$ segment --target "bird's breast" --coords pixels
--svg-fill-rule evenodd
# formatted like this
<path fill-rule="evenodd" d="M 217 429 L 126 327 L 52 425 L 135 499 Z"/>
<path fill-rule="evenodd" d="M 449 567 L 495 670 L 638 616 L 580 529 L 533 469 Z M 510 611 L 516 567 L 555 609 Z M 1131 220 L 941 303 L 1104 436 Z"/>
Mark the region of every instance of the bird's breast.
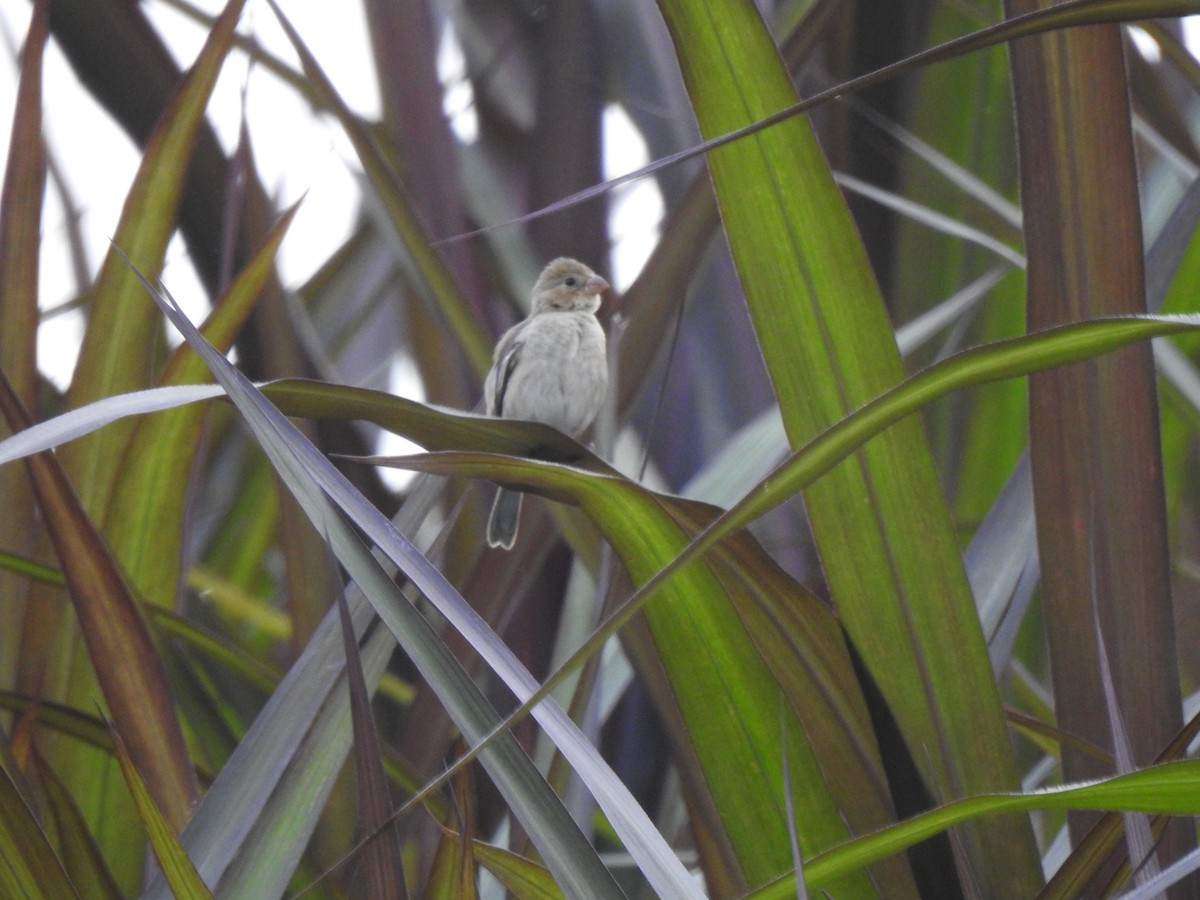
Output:
<path fill-rule="evenodd" d="M 607 368 L 604 332 L 591 313 L 550 313 L 540 315 L 530 322 L 523 337 L 520 360 L 512 375 L 506 392 L 504 413 L 506 417 L 540 421 L 575 437 L 589 426 L 602 405 L 607 383 Z"/>

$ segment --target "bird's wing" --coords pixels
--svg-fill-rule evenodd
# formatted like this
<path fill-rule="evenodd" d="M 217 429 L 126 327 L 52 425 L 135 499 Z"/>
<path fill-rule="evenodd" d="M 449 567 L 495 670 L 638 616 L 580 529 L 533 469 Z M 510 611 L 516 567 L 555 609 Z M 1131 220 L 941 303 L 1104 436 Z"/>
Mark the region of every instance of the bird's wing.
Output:
<path fill-rule="evenodd" d="M 513 373 L 517 367 L 524 344 L 520 339 L 511 341 L 496 358 L 490 377 L 494 380 L 492 386 L 489 414 L 495 416 L 504 416 L 504 404 L 506 392 Z"/>

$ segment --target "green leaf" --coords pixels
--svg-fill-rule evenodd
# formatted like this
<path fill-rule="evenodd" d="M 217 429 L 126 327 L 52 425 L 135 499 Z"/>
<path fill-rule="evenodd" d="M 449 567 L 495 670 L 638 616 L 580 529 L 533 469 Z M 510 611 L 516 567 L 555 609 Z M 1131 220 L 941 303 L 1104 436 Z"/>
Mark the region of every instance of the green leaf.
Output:
<path fill-rule="evenodd" d="M 767 866 L 773 854 L 788 851 L 781 723 L 788 745 L 791 790 L 806 812 L 799 831 L 805 852 L 816 852 L 854 833 L 875 828 L 894 817 L 874 739 L 839 625 L 820 602 L 784 573 L 748 535 L 738 535 L 703 565 L 685 568 L 656 601 L 644 608 L 646 634 L 624 635 L 643 669 L 662 669 L 668 677 L 659 708 L 678 711 L 677 740 L 704 777 L 701 784 L 737 852 L 761 867 Z M 512 460 L 479 453 L 444 452 L 432 455 L 370 460 L 446 475 L 482 477 L 533 488 L 543 495 L 578 502 L 617 553 L 636 584 L 644 581 L 669 562 L 716 513 L 711 506 L 653 493 L 609 470 L 603 476 L 567 466 Z M 909 878 L 903 867 L 886 872 L 886 879 L 898 889 Z M 869 890 L 866 882 L 841 886 L 850 891 Z M 595 636 L 585 645 L 593 651 L 599 646 Z M 652 691 L 662 678 L 647 679 Z"/>
<path fill-rule="evenodd" d="M 950 803 L 874 834 L 857 839 L 806 862 L 805 877 L 809 889 L 814 890 L 879 859 L 901 851 L 952 826 L 981 817 L 1034 810 L 1109 810 L 1189 816 L 1200 813 L 1200 761 L 1188 760 L 1152 767 L 1087 785 L 1070 785 L 1028 794 L 996 794 L 976 796 Z M 749 895 L 748 900 L 773 900 L 796 895 L 794 878 L 784 878 Z"/>
<path fill-rule="evenodd" d="M 978 791 L 1016 787 L 1017 779 L 997 691 L 949 516 L 919 422 L 903 420 L 805 490 L 805 504 L 834 604 L 850 638 L 883 695 L 931 795 L 942 800 Z M 796 116 L 756 135 L 709 151 L 708 163 L 730 248 L 791 443 L 797 448 L 862 404 L 903 380 L 903 370 L 886 310 L 857 232 L 806 120 Z M 680 0 L 660 0 L 703 137 L 709 138 L 733 132 L 798 102 L 795 91 L 756 7 L 736 2 L 715 2 L 700 6 Z M 959 837 L 974 878 L 1002 893 L 1025 894 L 1042 879 L 1029 823 L 1012 819 L 970 824 Z M 791 866 L 790 856 L 782 850 L 768 864 L 746 869 L 752 884 Z"/>
<path fill-rule="evenodd" d="M 141 419 L 130 438 L 105 521 L 105 533 L 138 594 L 162 606 L 173 607 L 180 578 L 190 472 L 200 443 L 207 408 L 192 406 Z M 299 206 L 294 206 L 282 216 L 264 244 L 220 298 L 202 330 L 214 345 L 227 351 L 274 270 L 275 255 Z M 202 362 L 187 345 L 180 346 L 168 362 L 158 382 L 165 385 L 190 384 L 211 380 Z"/>
<path fill-rule="evenodd" d="M 506 849 L 475 841 L 473 851 L 476 859 L 503 884 L 506 889 L 518 900 L 561 900 L 563 895 L 545 868 Z"/>

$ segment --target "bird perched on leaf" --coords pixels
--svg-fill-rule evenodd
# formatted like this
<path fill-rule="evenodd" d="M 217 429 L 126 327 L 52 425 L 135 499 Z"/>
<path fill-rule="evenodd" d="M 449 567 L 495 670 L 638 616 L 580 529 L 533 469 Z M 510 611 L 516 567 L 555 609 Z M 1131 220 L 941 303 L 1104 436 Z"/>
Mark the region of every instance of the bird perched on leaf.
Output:
<path fill-rule="evenodd" d="M 495 349 L 493 366 L 485 382 L 485 405 L 489 415 L 542 422 L 577 438 L 593 421 L 603 402 L 607 384 L 606 339 L 595 314 L 601 304 L 599 295 L 610 286 L 583 263 L 567 258 L 556 258 L 545 267 L 533 288 L 530 316 L 503 334 Z M 522 494 L 502 488 L 497 493 L 488 524 L 488 545 L 511 550 L 517 533 Z"/>

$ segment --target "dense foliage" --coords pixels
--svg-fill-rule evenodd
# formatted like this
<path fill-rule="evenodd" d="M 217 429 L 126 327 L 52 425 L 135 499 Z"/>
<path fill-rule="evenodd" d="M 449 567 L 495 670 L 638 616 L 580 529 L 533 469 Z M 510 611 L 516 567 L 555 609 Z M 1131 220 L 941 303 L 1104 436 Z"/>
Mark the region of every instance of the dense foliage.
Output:
<path fill-rule="evenodd" d="M 664 0 L 649 4 L 363 1 L 381 113 L 369 120 L 350 107 L 282 3 L 235 0 L 212 14 L 172 0 L 203 49 L 181 70 L 146 7 L 123 0 L 34 0 L 24 45 L 0 216 L 0 896 L 32 896 L 520 896 L 1000 896 L 1191 895 L 1200 765 L 1186 756 L 1195 733 L 1197 510 L 1192 464 L 1200 408 L 1195 303 L 1200 280 L 1200 70 L 1183 45 L 1178 17 L 1200 9 L 1184 0 L 947 2 Z M 520 316 L 543 261 L 570 254 L 610 276 L 630 258 L 615 231 L 627 186 L 603 182 L 615 116 L 630 122 L 657 163 L 633 182 L 660 194 L 666 212 L 635 275 L 601 310 L 610 338 L 611 396 L 587 447 L 545 427 L 474 414 L 494 338 Z M 206 116 L 222 67 L 250 58 L 250 77 L 284 85 L 344 139 L 361 207 L 353 229 L 311 249 L 313 277 L 287 284 L 276 263 L 305 202 L 281 209 L 256 167 L 255 121 L 227 148 Z M 102 262 L 92 272 L 78 232 L 43 229 L 48 196 L 73 209 L 71 160 L 42 135 L 55 100 L 42 79 L 47 41 L 65 56 L 84 89 L 139 148 L 140 162 Z M 65 390 L 46 377 L 45 267 L 73 257 L 83 337 Z M 488 550 L 482 535 L 495 481 L 531 492 L 514 550 Z M 161 274 L 178 235 L 208 303 L 205 321 L 188 321 Z M 405 457 L 372 457 L 385 430 L 418 445 Z M 267 20 L 286 34 L 286 53 L 263 49 L 254 28 Z M 460 74 L 438 66 L 450 45 L 463 55 Z"/>

